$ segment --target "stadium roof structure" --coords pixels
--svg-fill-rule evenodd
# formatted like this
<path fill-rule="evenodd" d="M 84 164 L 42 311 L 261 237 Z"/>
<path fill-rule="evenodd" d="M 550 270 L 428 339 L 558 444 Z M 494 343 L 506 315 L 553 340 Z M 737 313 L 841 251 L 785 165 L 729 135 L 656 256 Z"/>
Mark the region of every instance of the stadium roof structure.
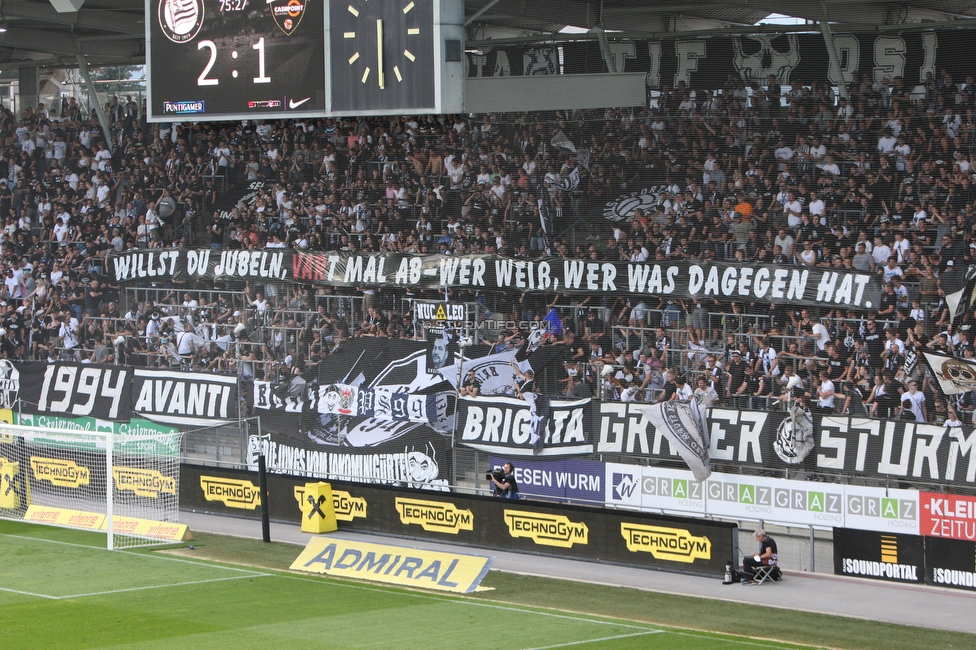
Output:
<path fill-rule="evenodd" d="M 465 0 L 468 47 L 494 44 L 661 37 L 782 32 L 822 31 L 819 23 L 825 19 L 833 32 L 914 31 L 923 29 L 976 26 L 976 0 L 823 0 L 807 3 L 788 3 L 777 0 L 704 0 L 696 2 L 625 0 Z M 145 1 L 156 3 L 160 0 L 0 0 L 0 20 L 7 30 L 0 34 L 0 70 L 26 66 L 75 67 L 79 53 L 92 65 L 144 63 L 145 57 Z M 774 12 L 810 21 L 803 25 L 756 25 Z"/>

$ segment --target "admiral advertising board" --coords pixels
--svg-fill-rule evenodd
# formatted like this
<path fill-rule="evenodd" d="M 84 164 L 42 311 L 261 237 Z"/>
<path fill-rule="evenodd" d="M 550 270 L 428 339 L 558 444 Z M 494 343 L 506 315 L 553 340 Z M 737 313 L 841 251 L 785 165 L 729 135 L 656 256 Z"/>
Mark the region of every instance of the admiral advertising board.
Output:
<path fill-rule="evenodd" d="M 724 575 L 725 562 L 737 556 L 738 538 L 735 524 L 652 514 L 447 493 L 368 484 L 358 484 L 332 481 L 333 503 L 343 505 L 337 511 L 340 530 L 353 530 L 454 543 L 476 547 L 583 559 L 714 576 Z M 181 472 L 181 506 L 189 509 L 256 518 L 260 513 L 253 490 L 257 483 L 256 472 L 184 465 Z M 268 474 L 269 515 L 277 521 L 296 522 L 303 516 L 297 490 L 304 487 L 306 478 L 281 474 Z"/>
<path fill-rule="evenodd" d="M 922 536 L 872 532 L 844 528 L 835 528 L 833 532 L 834 574 L 899 582 L 921 583 L 925 577 L 925 545 Z"/>

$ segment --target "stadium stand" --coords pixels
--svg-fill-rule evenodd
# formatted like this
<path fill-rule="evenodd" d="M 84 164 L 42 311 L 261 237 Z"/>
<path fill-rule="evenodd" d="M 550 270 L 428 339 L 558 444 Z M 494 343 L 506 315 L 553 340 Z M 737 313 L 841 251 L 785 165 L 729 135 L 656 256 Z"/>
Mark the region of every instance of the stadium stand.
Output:
<path fill-rule="evenodd" d="M 594 394 L 606 400 L 655 401 L 679 396 L 677 378 L 691 389 L 714 390 L 719 403 L 746 408 L 784 408 L 793 400 L 842 414 L 895 415 L 912 379 L 925 398 L 916 414 L 905 406 L 905 416 L 940 423 L 976 411 L 973 393 L 946 400 L 923 363 L 909 361 L 922 347 L 972 358 L 975 313 L 967 311 L 953 328 L 939 275 L 976 260 L 972 157 L 976 88 L 942 73 L 919 91 L 854 75 L 849 102 L 837 100 L 829 84 L 759 86 L 732 79 L 721 89 L 655 91 L 649 108 L 487 115 L 330 119 L 263 122 L 149 124 L 135 100 L 115 98 L 106 107 L 113 133 L 103 134 L 97 120 L 84 118 L 74 100 L 27 110 L 22 120 L 3 108 L 0 123 L 4 144 L 0 168 L 2 341 L 0 356 L 13 360 L 67 359 L 238 372 L 244 379 L 275 379 L 305 370 L 350 337 L 416 338 L 423 334 L 411 315 L 412 299 L 437 298 L 434 292 L 376 292 L 284 285 L 244 286 L 230 282 L 206 288 L 184 283 L 121 286 L 105 272 L 109 252 L 189 246 L 226 250 L 374 251 L 440 254 L 496 253 L 523 258 L 550 256 L 594 260 L 705 260 L 863 270 L 884 276 L 885 296 L 875 314 L 705 299 L 701 301 L 455 291 L 449 298 L 523 325 L 541 320 L 551 308 L 562 316 L 568 355 L 562 382 L 568 395 Z M 623 192 L 653 190 L 657 205 L 618 222 L 604 219 L 604 207 Z M 515 345 L 528 330 L 490 331 L 491 344 Z M 784 396 L 786 381 L 795 373 L 803 382 Z M 823 398 L 823 369 L 835 395 Z M 118 143 L 113 155 L 105 145 L 106 136 Z"/>

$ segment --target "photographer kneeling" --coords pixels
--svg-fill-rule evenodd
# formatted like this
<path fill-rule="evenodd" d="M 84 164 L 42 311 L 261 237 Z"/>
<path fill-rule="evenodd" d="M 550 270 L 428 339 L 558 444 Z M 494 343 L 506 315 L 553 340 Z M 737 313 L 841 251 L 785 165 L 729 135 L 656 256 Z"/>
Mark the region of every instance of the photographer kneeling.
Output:
<path fill-rule="evenodd" d="M 520 497 L 516 480 L 514 476 L 514 466 L 510 463 L 504 463 L 501 469 L 495 470 L 486 474 L 486 478 L 492 482 L 492 495 L 510 499 L 519 499 Z"/>

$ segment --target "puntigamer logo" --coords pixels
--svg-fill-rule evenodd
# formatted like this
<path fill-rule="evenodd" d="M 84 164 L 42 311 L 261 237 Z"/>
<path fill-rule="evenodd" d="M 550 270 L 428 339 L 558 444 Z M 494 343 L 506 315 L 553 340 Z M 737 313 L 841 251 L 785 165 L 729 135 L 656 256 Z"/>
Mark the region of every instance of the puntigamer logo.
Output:
<path fill-rule="evenodd" d="M 224 478 L 209 476 L 201 476 L 200 482 L 206 501 L 218 501 L 231 508 L 254 510 L 261 504 L 260 493 L 251 481 Z"/>
<path fill-rule="evenodd" d="M 31 456 L 30 461 L 35 480 L 50 482 L 53 486 L 62 487 L 77 488 L 81 486 L 90 484 L 90 471 L 87 467 L 77 465 L 74 461 Z"/>
<path fill-rule="evenodd" d="M 503 514 L 512 538 L 531 538 L 537 545 L 553 546 L 563 548 L 570 548 L 575 544 L 588 545 L 588 528 L 584 522 L 572 522 L 566 516 L 506 509 Z"/>
<path fill-rule="evenodd" d="M 707 537 L 692 536 L 688 530 L 630 523 L 621 523 L 621 533 L 630 552 L 649 552 L 655 559 L 687 563 L 692 563 L 697 559 L 711 560 L 711 543 Z"/>
<path fill-rule="evenodd" d="M 334 512 L 338 521 L 352 521 L 356 518 L 367 518 L 367 501 L 361 497 L 353 497 L 349 492 L 332 489 L 332 496 Z M 304 502 L 305 489 L 304 485 L 294 486 L 294 495 L 300 507 Z"/>
<path fill-rule="evenodd" d="M 158 498 L 163 493 L 175 495 L 177 488 L 175 478 L 163 475 L 159 471 L 124 467 L 113 467 L 113 475 L 117 490 L 128 490 L 134 492 L 136 496 L 152 498 Z"/>
<path fill-rule="evenodd" d="M 395 501 L 396 508 L 400 515 L 401 522 L 406 525 L 415 524 L 420 525 L 425 531 L 451 534 L 456 535 L 462 530 L 473 531 L 473 515 L 471 511 L 457 509 L 452 503 L 410 499 L 397 497 Z"/>

